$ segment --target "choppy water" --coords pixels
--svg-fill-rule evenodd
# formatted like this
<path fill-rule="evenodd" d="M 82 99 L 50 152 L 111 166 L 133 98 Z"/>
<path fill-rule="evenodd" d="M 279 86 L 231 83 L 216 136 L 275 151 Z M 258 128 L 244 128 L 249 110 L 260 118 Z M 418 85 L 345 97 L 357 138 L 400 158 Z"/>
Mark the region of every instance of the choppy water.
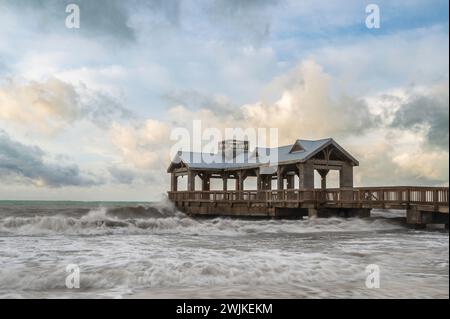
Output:
<path fill-rule="evenodd" d="M 140 204 L 0 202 L 0 298 L 107 298 L 111 297 L 178 298 L 192 297 L 301 298 L 449 298 L 449 231 L 420 231 L 409 228 L 398 218 L 399 214 L 391 211 L 374 211 L 371 219 L 358 219 L 248 220 L 222 218 L 208 219 L 190 219 L 167 204 Z M 78 264 L 80 271 L 80 289 L 66 289 L 66 266 L 70 264 Z M 380 267 L 380 289 L 366 288 L 366 267 L 371 263 Z"/>

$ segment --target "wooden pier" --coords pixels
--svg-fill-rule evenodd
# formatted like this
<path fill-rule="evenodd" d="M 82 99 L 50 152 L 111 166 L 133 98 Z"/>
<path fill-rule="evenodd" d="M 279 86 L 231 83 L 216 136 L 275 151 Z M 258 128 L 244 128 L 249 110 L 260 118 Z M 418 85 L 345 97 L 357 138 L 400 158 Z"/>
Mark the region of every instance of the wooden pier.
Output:
<path fill-rule="evenodd" d="M 449 187 L 426 187 L 406 186 L 384 187 L 353 187 L 353 167 L 359 165 L 358 161 L 331 139 L 314 141 L 297 140 L 294 144 L 278 148 L 278 158 L 276 166 L 258 162 L 258 154 L 262 151 L 258 148 L 250 154 L 247 144 L 232 141 L 230 151 L 224 148 L 226 141 L 222 142 L 223 149 L 211 163 L 205 163 L 202 157 L 190 152 L 184 154 L 180 152 L 167 169 L 171 176 L 171 189 L 168 193 L 168 198 L 182 211 L 190 215 L 211 216 L 230 216 L 296 218 L 307 216 L 323 217 L 336 216 L 351 217 L 355 216 L 364 217 L 370 216 L 371 209 L 405 209 L 408 223 L 421 226 L 429 224 L 445 224 L 448 228 L 449 212 Z M 327 188 L 326 176 L 330 170 L 338 170 L 340 188 Z M 256 177 L 257 190 L 244 190 L 244 180 L 250 176 Z M 213 177 L 223 180 L 222 190 L 211 190 L 210 181 Z M 187 190 L 178 190 L 178 180 L 179 176 L 187 176 Z M 321 188 L 314 188 L 314 169 L 321 175 Z M 228 190 L 228 179 L 235 179 L 235 190 Z M 197 190 L 195 184 L 196 175 L 201 181 L 201 190 Z M 277 189 L 272 189 L 272 180 L 276 181 Z M 225 157 L 228 151 L 231 161 Z"/>
<path fill-rule="evenodd" d="M 407 212 L 407 223 L 421 225 L 428 224 L 448 224 L 449 204 L 448 196 L 450 188 L 442 187 L 405 187 L 373 187 L 355 188 L 351 190 L 349 196 L 349 190 L 333 189 L 303 189 L 259 191 L 190 191 L 168 192 L 169 199 L 181 210 L 191 215 L 232 216 L 277 217 L 291 217 L 314 216 L 321 217 L 338 216 L 353 217 L 351 216 L 368 217 L 372 208 L 404 210 Z"/>

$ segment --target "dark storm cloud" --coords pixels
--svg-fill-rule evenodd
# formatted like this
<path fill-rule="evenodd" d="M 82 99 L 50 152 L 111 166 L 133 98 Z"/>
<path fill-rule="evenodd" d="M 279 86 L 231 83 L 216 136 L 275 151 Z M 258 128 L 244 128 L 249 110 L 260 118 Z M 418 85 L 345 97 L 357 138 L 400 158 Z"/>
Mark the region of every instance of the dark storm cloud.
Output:
<path fill-rule="evenodd" d="M 161 182 L 157 176 L 160 176 L 160 170 L 151 170 L 135 169 L 131 169 L 127 167 L 122 167 L 119 165 L 114 165 L 107 168 L 110 175 L 112 177 L 111 182 L 114 183 L 131 185 L 132 184 L 153 184 L 157 183 L 161 184 Z"/>
<path fill-rule="evenodd" d="M 114 0 L 10 0 L 6 0 L 6 4 L 15 9 L 17 14 L 22 15 L 24 19 L 31 20 L 35 20 L 39 29 L 44 32 L 70 32 L 75 30 L 65 29 L 65 20 L 68 15 L 65 11 L 67 5 L 72 3 L 80 6 L 80 29 L 76 30 L 87 36 L 104 36 L 113 38 L 116 40 L 131 41 L 135 40 L 135 32 L 129 25 L 129 18 L 128 1 Z"/>
<path fill-rule="evenodd" d="M 87 101 L 86 101 L 81 105 L 81 109 L 86 118 L 101 128 L 108 128 L 111 124 L 114 119 L 131 119 L 135 117 L 134 113 L 128 109 L 122 106 L 121 102 L 114 98 L 104 93 L 100 92 L 94 92 Z"/>
<path fill-rule="evenodd" d="M 219 27 L 227 36 L 237 41 L 249 41 L 258 43 L 269 37 L 271 28 L 270 9 L 274 9 L 280 1 L 260 0 L 250 0 L 246 1 L 236 0 L 219 0 L 209 2 L 206 8 L 206 16 L 212 24 Z"/>
<path fill-rule="evenodd" d="M 91 175 L 83 174 L 80 170 L 77 165 L 67 165 L 45 162 L 44 158 L 46 154 L 42 149 L 36 146 L 25 145 L 19 142 L 12 140 L 5 132 L 0 129 L 0 180 L 4 180 L 9 178 L 24 183 L 35 183 L 44 186 L 52 187 L 75 186 L 90 186 L 103 184 L 103 179 Z"/>
<path fill-rule="evenodd" d="M 126 169 L 121 168 L 114 166 L 108 167 L 108 171 L 115 181 L 122 184 L 130 184 L 134 181 L 135 177 L 135 173 L 133 171 Z"/>
<path fill-rule="evenodd" d="M 230 0 L 206 1 L 156 0 L 147 1 L 143 0 L 16 0 L 4 0 L 9 8 L 13 8 L 15 13 L 28 21 L 32 21 L 37 31 L 45 33 L 59 33 L 67 35 L 78 34 L 88 37 L 103 39 L 112 39 L 114 44 L 133 43 L 137 38 L 137 34 L 144 29 L 158 30 L 158 34 L 165 34 L 164 27 L 168 26 L 181 32 L 207 33 L 210 37 L 219 38 L 230 41 L 245 41 L 257 44 L 270 36 L 271 22 L 271 11 L 279 1 L 254 0 L 250 1 Z M 68 15 L 65 11 L 66 6 L 72 3 L 80 6 L 80 29 L 67 29 L 64 24 Z"/>
<path fill-rule="evenodd" d="M 425 96 L 416 96 L 409 102 L 401 106 L 395 114 L 393 122 L 391 123 L 391 127 L 412 130 L 418 130 L 422 127 L 425 126 L 429 127 L 426 137 L 429 145 L 436 146 L 445 150 L 449 150 L 449 105 L 448 94 L 444 95 Z"/>

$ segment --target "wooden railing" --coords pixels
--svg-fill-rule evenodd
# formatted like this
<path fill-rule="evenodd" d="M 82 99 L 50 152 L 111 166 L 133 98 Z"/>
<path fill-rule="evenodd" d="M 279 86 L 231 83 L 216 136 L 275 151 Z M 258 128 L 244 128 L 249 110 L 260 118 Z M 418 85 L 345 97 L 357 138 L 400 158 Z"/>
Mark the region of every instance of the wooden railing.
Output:
<path fill-rule="evenodd" d="M 281 202 L 292 203 L 292 202 L 305 203 L 311 202 L 324 205 L 341 204 L 355 204 L 368 205 L 372 204 L 419 205 L 449 206 L 449 187 L 359 187 L 361 188 L 337 189 L 306 189 L 262 190 L 258 191 L 254 190 L 234 191 L 188 191 L 168 192 L 169 199 L 173 201 L 180 201 L 241 202 L 264 202 L 277 203 Z"/>

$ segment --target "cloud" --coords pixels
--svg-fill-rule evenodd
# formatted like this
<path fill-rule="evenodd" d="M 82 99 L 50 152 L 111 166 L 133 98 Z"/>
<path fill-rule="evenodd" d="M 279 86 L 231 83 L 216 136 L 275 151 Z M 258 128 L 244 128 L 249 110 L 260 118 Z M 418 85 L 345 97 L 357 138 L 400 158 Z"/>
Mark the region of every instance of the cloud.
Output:
<path fill-rule="evenodd" d="M 42 82 L 33 81 L 27 82 L 20 82 L 10 80 L 0 86 L 0 120 L 2 119 L 12 123 L 46 133 L 53 133 L 63 129 L 68 125 L 82 119 L 87 119 L 100 126 L 107 126 L 113 118 L 121 118 L 131 116 L 131 112 L 122 107 L 118 101 L 106 94 L 101 92 L 89 90 L 86 86 L 82 85 L 78 87 L 55 78 L 51 78 Z"/>
<path fill-rule="evenodd" d="M 169 160 L 167 151 L 169 147 L 168 142 L 169 133 L 170 129 L 168 124 L 157 120 L 148 119 L 148 120 L 131 125 L 127 125 L 114 122 L 110 130 L 110 137 L 112 142 L 119 151 L 124 160 L 124 162 L 130 164 L 139 169 L 148 169 L 158 167 L 162 163 L 167 163 Z"/>
<path fill-rule="evenodd" d="M 189 127 L 193 119 L 203 120 L 203 127 L 216 127 L 220 129 L 240 127 L 245 128 L 279 128 L 280 143 L 289 143 L 300 137 L 304 138 L 343 137 L 354 134 L 361 134 L 380 125 L 380 116 L 371 113 L 365 101 L 341 93 L 334 95 L 331 89 L 332 79 L 318 64 L 310 59 L 301 63 L 286 74 L 273 80 L 268 89 L 279 95 L 279 99 L 272 103 L 261 101 L 249 104 L 224 112 L 217 112 L 216 108 L 207 106 L 192 110 L 181 104 L 169 109 L 169 117 L 178 125 Z"/>
<path fill-rule="evenodd" d="M 439 150 L 430 150 L 425 147 L 422 142 L 423 139 L 422 132 L 415 132 L 380 129 L 371 131 L 369 135 L 357 137 L 347 141 L 341 144 L 355 156 L 360 161 L 360 166 L 355 169 L 355 186 L 380 186 L 417 185 L 441 186 L 448 185 L 448 160 L 449 156 L 447 151 Z"/>
<path fill-rule="evenodd" d="M 333 93 L 332 88 L 334 83 L 330 75 L 324 72 L 320 66 L 314 60 L 306 60 L 285 75 L 277 78 L 272 82 L 272 86 L 278 87 L 282 94 L 281 98 L 273 105 L 261 102 L 243 106 L 244 118 L 250 122 L 254 127 L 278 127 L 280 136 L 287 142 L 299 137 L 310 138 L 316 138 L 332 136 L 339 138 L 352 134 L 359 134 L 378 126 L 380 120 L 378 116 L 371 113 L 365 101 L 347 95 L 343 92 Z"/>
<path fill-rule="evenodd" d="M 449 147 L 449 105 L 448 82 L 443 85 L 432 90 L 432 92 L 419 94 L 413 93 L 406 102 L 402 104 L 394 114 L 394 118 L 390 126 L 394 128 L 416 131 L 425 130 L 427 144 L 431 146 L 435 146 L 448 151 Z"/>
<path fill-rule="evenodd" d="M 107 168 L 109 173 L 112 178 L 111 183 L 112 185 L 116 184 L 131 185 L 151 185 L 155 188 L 161 189 L 161 193 L 165 191 L 164 187 L 165 179 L 164 174 L 161 174 L 161 169 L 144 168 L 137 168 L 132 165 L 128 163 L 123 163 L 117 162 Z"/>
<path fill-rule="evenodd" d="M 34 30 L 47 33 L 59 33 L 69 35 L 74 33 L 72 29 L 65 28 L 65 20 L 68 15 L 65 11 L 67 4 L 74 3 L 80 7 L 80 29 L 76 29 L 76 33 L 80 33 L 88 37 L 111 39 L 121 42 L 129 42 L 135 40 L 135 30 L 129 26 L 129 10 L 123 1 L 117 0 L 98 0 L 94 1 L 86 0 L 78 0 L 70 2 L 57 0 L 41 0 L 37 1 L 19 0 L 6 0 L 6 4 L 11 8 L 17 10 L 16 13 L 21 15 L 23 20 L 27 20 L 27 22 L 33 24 Z"/>
<path fill-rule="evenodd" d="M 261 1 L 255 0 L 248 1 L 232 0 L 219 0 L 210 2 L 205 7 L 203 16 L 207 17 L 208 22 L 220 30 L 220 34 L 222 38 L 226 38 L 235 42 L 239 42 L 252 43 L 258 45 L 269 38 L 271 30 L 271 10 L 275 9 L 280 3 L 280 1 L 275 1 L 265 0 Z"/>
<path fill-rule="evenodd" d="M 349 96 L 344 93 L 331 90 L 335 79 L 324 71 L 318 64 L 311 60 L 306 60 L 285 74 L 274 79 L 266 88 L 272 93 L 281 95 L 274 103 L 260 101 L 236 107 L 226 99 L 224 105 L 231 105 L 227 112 L 213 95 L 209 97 L 194 91 L 176 92 L 168 96 L 169 100 L 179 104 L 170 108 L 166 115 L 167 121 L 150 120 L 146 122 L 137 123 L 133 126 L 113 126 L 115 132 L 112 136 L 115 145 L 121 149 L 124 162 L 134 165 L 137 169 L 164 169 L 167 165 L 169 148 L 174 142 L 169 140 L 170 130 L 176 127 L 192 129 L 192 120 L 201 120 L 203 129 L 211 127 L 216 128 L 224 132 L 225 128 L 267 128 L 274 127 L 279 129 L 279 145 L 291 144 L 296 138 L 312 138 L 333 137 L 360 160 L 361 166 L 356 169 L 356 185 L 389 185 L 406 184 L 445 185 L 448 181 L 448 149 L 429 149 L 433 141 L 429 138 L 440 134 L 448 138 L 448 92 L 444 86 L 431 90 L 434 94 L 429 96 L 416 91 L 403 90 L 397 95 L 384 93 L 378 96 L 362 99 Z M 433 97 L 430 102 L 422 107 L 426 113 L 416 116 L 408 101 L 416 101 L 419 96 Z M 431 130 L 414 129 L 415 124 L 422 126 L 423 122 Z M 442 122 L 433 115 L 438 114 L 443 117 Z M 217 103 L 218 107 L 209 107 Z"/>
<path fill-rule="evenodd" d="M 40 147 L 26 145 L 16 141 L 12 140 L 6 132 L 0 130 L 0 178 L 3 180 L 9 180 L 21 184 L 32 184 L 37 186 L 46 187 L 83 186 L 91 186 L 103 184 L 103 180 L 99 177 L 81 172 L 77 165 L 65 165 L 60 163 L 46 161 L 47 154 Z"/>
<path fill-rule="evenodd" d="M 134 181 L 135 177 L 135 172 L 132 171 L 132 170 L 119 167 L 115 166 L 110 166 L 112 167 L 108 167 L 108 171 L 115 181 L 122 184 L 130 184 Z"/>
<path fill-rule="evenodd" d="M 428 152 L 411 153 L 405 153 L 395 156 L 392 160 L 402 171 L 402 173 L 406 173 L 419 179 L 425 179 L 440 183 L 448 182 L 449 171 L 448 164 L 449 156 L 448 152 L 440 151 Z"/>
<path fill-rule="evenodd" d="M 230 110 L 236 107 L 228 97 L 223 95 L 214 95 L 212 96 L 206 93 L 203 93 L 197 90 L 174 90 L 170 92 L 164 94 L 163 97 L 170 105 L 182 105 L 190 109 L 208 109 L 217 114 L 228 114 Z"/>

